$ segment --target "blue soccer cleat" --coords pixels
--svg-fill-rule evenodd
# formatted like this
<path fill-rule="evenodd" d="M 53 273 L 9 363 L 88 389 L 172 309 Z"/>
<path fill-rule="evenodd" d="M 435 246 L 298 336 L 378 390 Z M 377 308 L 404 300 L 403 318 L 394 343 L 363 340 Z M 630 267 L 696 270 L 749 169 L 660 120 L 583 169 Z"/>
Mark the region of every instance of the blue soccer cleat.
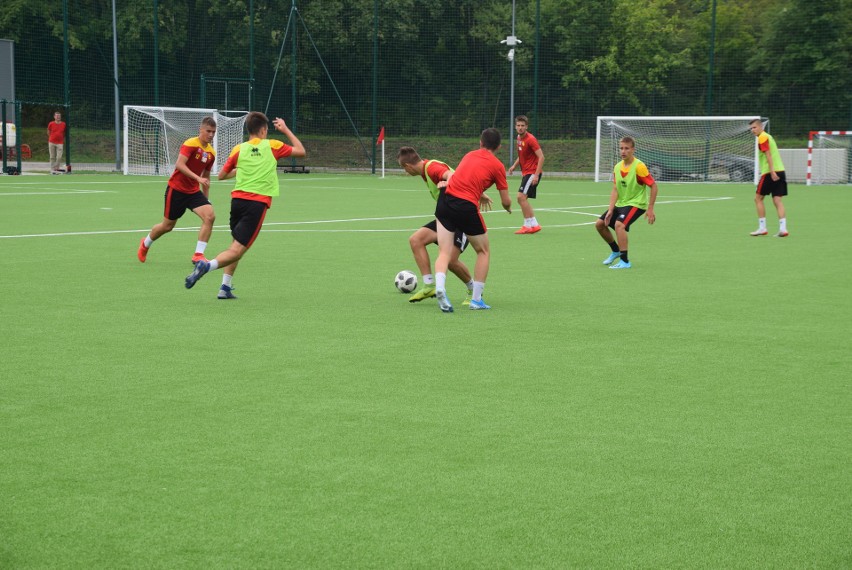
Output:
<path fill-rule="evenodd" d="M 609 265 L 619 258 L 621 253 L 617 252 L 612 252 L 602 263 L 605 265 Z"/>
<path fill-rule="evenodd" d="M 188 289 L 192 288 L 200 278 L 204 276 L 210 269 L 210 263 L 207 261 L 198 261 L 195 265 L 195 270 L 186 277 L 185 282 L 185 287 Z"/>
<path fill-rule="evenodd" d="M 234 288 L 223 284 L 221 286 L 217 296 L 218 299 L 238 299 L 232 292 Z"/>
<path fill-rule="evenodd" d="M 454 310 L 452 305 L 446 295 L 446 291 L 442 291 L 438 290 L 440 291 L 436 291 L 436 296 L 440 310 L 445 313 L 452 313 Z"/>
<path fill-rule="evenodd" d="M 474 300 L 470 300 L 470 310 L 486 310 L 491 309 L 491 306 L 486 304 L 482 299 L 478 301 Z"/>
<path fill-rule="evenodd" d="M 631 268 L 631 264 L 630 262 L 626 262 L 622 260 L 619 260 L 618 262 L 611 265 L 609 269 L 627 269 Z"/>

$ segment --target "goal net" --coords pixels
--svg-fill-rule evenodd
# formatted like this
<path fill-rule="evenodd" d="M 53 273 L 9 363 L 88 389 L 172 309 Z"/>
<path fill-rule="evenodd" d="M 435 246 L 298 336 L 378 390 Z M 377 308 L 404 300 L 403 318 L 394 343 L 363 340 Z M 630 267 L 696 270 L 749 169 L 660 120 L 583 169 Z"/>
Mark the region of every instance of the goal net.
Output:
<path fill-rule="evenodd" d="M 807 169 L 807 185 L 824 184 L 852 184 L 852 131 L 811 131 L 809 135 Z"/>
<path fill-rule="evenodd" d="M 621 160 L 618 147 L 620 138 L 630 135 L 636 142 L 635 156 L 644 162 L 657 181 L 702 182 L 756 182 L 758 178 L 757 150 L 756 139 L 749 129 L 749 122 L 758 116 L 682 116 L 678 117 L 598 116 L 597 121 L 595 172 L 595 181 L 612 181 L 612 168 Z"/>
<path fill-rule="evenodd" d="M 198 136 L 200 124 L 203 118 L 209 116 L 213 117 L 217 124 L 217 131 L 212 144 L 216 152 L 216 159 L 212 173 L 218 173 L 234 146 L 244 142 L 243 130 L 247 112 L 218 111 L 214 109 L 132 106 L 124 106 L 123 173 L 138 175 L 170 175 L 178 158 L 181 145 L 189 138 Z"/>

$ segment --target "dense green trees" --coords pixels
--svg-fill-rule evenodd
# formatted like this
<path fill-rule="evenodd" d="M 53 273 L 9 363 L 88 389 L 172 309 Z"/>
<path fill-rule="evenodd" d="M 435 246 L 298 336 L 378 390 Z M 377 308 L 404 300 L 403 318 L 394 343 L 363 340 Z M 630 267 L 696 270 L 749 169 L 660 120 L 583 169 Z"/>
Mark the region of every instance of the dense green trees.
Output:
<path fill-rule="evenodd" d="M 351 134 L 353 127 L 371 136 L 373 104 L 374 6 L 378 4 L 378 117 L 396 133 L 468 134 L 488 125 L 508 128 L 510 65 L 500 41 L 511 33 L 511 0 L 302 0 L 298 2 L 254 0 L 253 37 L 249 25 L 249 0 L 160 0 L 155 19 L 154 0 L 117 0 L 121 103 L 197 106 L 200 100 L 200 76 L 255 77 L 253 107 L 290 117 L 292 64 L 295 60 L 297 119 L 316 133 Z M 524 41 L 515 58 L 515 112 L 531 114 L 538 133 L 545 137 L 589 136 L 598 114 L 704 114 L 707 108 L 711 0 L 540 0 L 540 21 L 536 22 L 536 0 L 517 0 L 516 35 Z M 811 128 L 849 128 L 852 121 L 852 2 L 845 0 L 718 0 L 712 99 L 712 114 L 763 114 L 772 118 L 774 131 L 802 136 Z M 6 0 L 0 19 L 0 37 L 16 40 L 18 98 L 62 103 L 65 99 L 63 56 L 63 0 Z M 113 112 L 111 3 L 106 0 L 69 0 L 70 97 L 77 120 L 107 125 Z M 296 31 L 295 52 L 290 37 L 282 44 L 288 24 Z M 248 106 L 247 93 L 242 102 L 231 97 L 232 106 Z M 536 62 L 536 25 L 541 38 Z M 154 92 L 155 57 L 159 92 Z"/>

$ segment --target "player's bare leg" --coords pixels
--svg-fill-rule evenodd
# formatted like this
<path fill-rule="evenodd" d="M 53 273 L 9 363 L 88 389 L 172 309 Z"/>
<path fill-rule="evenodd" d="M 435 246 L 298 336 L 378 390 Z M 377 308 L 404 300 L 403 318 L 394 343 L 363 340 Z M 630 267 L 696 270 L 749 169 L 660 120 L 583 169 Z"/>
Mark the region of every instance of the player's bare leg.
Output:
<path fill-rule="evenodd" d="M 779 237 L 786 237 L 789 235 L 787 231 L 786 220 L 786 215 L 784 206 L 783 201 L 781 196 L 773 196 L 773 201 L 777 211 L 779 220 L 779 232 L 774 236 Z"/>
<path fill-rule="evenodd" d="M 172 231 L 176 224 L 177 220 L 171 220 L 164 217 L 164 220 L 154 226 L 146 237 L 141 239 L 137 254 L 138 260 L 144 263 L 146 260 L 148 251 L 154 241 L 163 235 Z"/>
<path fill-rule="evenodd" d="M 620 260 L 610 265 L 610 269 L 627 269 L 631 267 L 628 257 L 628 234 L 626 226 L 620 221 L 615 221 L 615 230 L 618 246 L 620 251 L 619 254 Z"/>
<path fill-rule="evenodd" d="M 431 263 L 427 249 L 427 245 L 437 243 L 437 233 L 425 227 L 421 227 L 409 237 L 409 244 L 414 258 L 422 279 L 422 287 L 409 298 L 409 302 L 418 302 L 431 297 L 435 296 L 435 287 L 434 278 L 431 271 Z"/>
<path fill-rule="evenodd" d="M 446 294 L 446 274 L 449 266 L 453 258 L 455 248 L 454 241 L 455 233 L 447 229 L 438 220 L 437 225 L 437 230 L 439 253 L 435 263 L 436 291 L 436 295 L 439 307 L 445 313 L 453 312 L 453 308 Z"/>
<path fill-rule="evenodd" d="M 759 225 L 758 229 L 750 234 L 752 236 L 764 236 L 768 234 L 766 227 L 766 217 L 764 200 L 765 196 L 756 191 L 755 196 L 755 202 Z"/>
<path fill-rule="evenodd" d="M 477 255 L 474 271 L 474 284 L 472 296 L 470 303 L 470 309 L 474 310 L 491 309 L 482 298 L 484 288 L 490 265 L 490 245 L 487 233 L 475 236 L 468 236 L 471 245 L 474 249 Z"/>
<path fill-rule="evenodd" d="M 222 284 L 216 298 L 223 300 L 228 299 L 235 299 L 237 298 L 233 293 L 232 279 L 239 262 L 235 262 L 224 268 Z"/>
<path fill-rule="evenodd" d="M 215 220 L 215 213 L 212 205 L 208 204 L 192 210 L 201 219 L 201 225 L 198 236 L 198 241 L 196 246 L 195 253 L 192 258 L 193 264 L 201 260 L 205 259 L 204 254 L 206 247 L 212 233 L 213 227 Z"/>

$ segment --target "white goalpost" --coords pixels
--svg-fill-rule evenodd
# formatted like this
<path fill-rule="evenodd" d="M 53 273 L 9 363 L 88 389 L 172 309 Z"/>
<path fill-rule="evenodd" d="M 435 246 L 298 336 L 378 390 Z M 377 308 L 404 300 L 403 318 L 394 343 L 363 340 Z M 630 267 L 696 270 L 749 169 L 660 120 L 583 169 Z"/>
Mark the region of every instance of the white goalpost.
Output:
<path fill-rule="evenodd" d="M 757 182 L 759 175 L 756 138 L 750 131 L 749 122 L 760 116 L 598 116 L 597 120 L 595 162 L 595 181 L 612 181 L 612 168 L 621 160 L 618 148 L 619 140 L 626 135 L 636 140 L 636 156 L 645 163 L 656 180 L 666 182 Z M 766 119 L 763 126 L 769 126 Z"/>
<path fill-rule="evenodd" d="M 807 185 L 830 184 L 852 184 L 852 131 L 812 131 L 809 133 L 806 181 Z"/>
<path fill-rule="evenodd" d="M 123 173 L 137 175 L 170 175 L 178 157 L 181 146 L 186 139 L 197 136 L 202 119 L 208 116 L 213 117 L 217 124 L 217 131 L 212 144 L 216 152 L 216 159 L 212 173 L 216 174 L 224 163 L 234 146 L 244 142 L 243 132 L 247 112 L 243 111 L 234 112 L 209 109 L 139 106 L 125 105 L 124 110 L 123 161 Z"/>

